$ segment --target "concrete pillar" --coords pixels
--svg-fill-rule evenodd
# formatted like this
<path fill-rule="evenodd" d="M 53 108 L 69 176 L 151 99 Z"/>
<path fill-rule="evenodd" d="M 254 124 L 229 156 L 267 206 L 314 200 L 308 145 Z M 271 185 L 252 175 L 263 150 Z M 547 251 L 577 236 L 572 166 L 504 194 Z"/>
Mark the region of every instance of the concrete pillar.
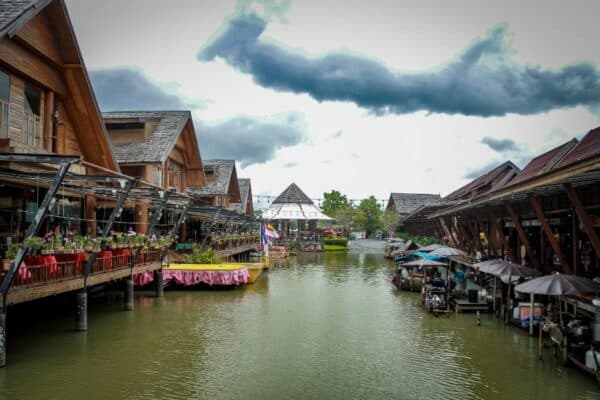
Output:
<path fill-rule="evenodd" d="M 125 294 L 124 309 L 128 311 L 133 310 L 134 308 L 134 290 L 133 281 L 131 277 L 129 277 L 124 279 L 124 288 Z"/>
<path fill-rule="evenodd" d="M 85 289 L 82 291 L 77 293 L 76 298 L 76 330 L 81 331 L 85 331 L 88 329 L 87 318 L 87 303 L 88 305 L 87 296 L 87 290 Z"/>
<path fill-rule="evenodd" d="M 4 310 L 0 310 L 0 367 L 6 366 L 6 314 Z"/>
<path fill-rule="evenodd" d="M 154 273 L 154 279 L 155 285 L 156 297 L 164 297 L 164 284 L 163 279 L 162 270 L 155 270 Z"/>

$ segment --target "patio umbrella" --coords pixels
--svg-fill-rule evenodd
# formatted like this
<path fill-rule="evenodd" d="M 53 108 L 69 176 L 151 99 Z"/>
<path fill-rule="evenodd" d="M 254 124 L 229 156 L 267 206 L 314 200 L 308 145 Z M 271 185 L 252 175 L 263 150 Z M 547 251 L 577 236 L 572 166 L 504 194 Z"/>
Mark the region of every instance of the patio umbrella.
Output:
<path fill-rule="evenodd" d="M 516 286 L 515 290 L 520 293 L 559 296 L 568 295 L 575 296 L 594 293 L 598 292 L 598 286 L 594 282 L 589 279 L 572 275 L 567 275 L 557 273 L 549 275 L 543 276 L 521 284 Z"/>
<path fill-rule="evenodd" d="M 536 294 L 541 295 L 558 296 L 562 296 L 566 295 L 575 296 L 594 293 L 598 292 L 598 286 L 592 281 L 586 278 L 570 275 L 565 275 L 559 273 L 543 276 L 515 286 L 515 292 L 530 294 L 532 306 L 532 316 L 533 314 L 533 296 Z M 562 314 L 561 303 L 559 300 L 559 315 L 562 326 Z M 539 350 L 540 357 L 541 359 L 541 350 Z"/>
<path fill-rule="evenodd" d="M 434 256 L 444 257 L 455 256 L 464 256 L 467 254 L 461 250 L 454 248 L 450 247 L 446 247 L 444 246 L 430 252 L 429 255 Z"/>
<path fill-rule="evenodd" d="M 509 277 L 530 277 L 539 276 L 540 272 L 524 266 L 499 259 L 495 259 L 473 264 L 473 267 L 477 267 L 480 271 L 500 278 L 506 283 L 508 283 Z"/>

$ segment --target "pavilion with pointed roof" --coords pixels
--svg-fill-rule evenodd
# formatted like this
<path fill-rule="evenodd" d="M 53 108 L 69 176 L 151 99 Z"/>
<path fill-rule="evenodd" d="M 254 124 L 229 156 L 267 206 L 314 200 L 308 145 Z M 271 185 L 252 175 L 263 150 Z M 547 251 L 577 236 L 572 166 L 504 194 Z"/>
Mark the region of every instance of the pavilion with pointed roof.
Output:
<path fill-rule="evenodd" d="M 330 217 L 324 214 L 316 207 L 311 199 L 293 182 L 276 198 L 268 209 L 263 214 L 263 219 L 274 221 L 278 221 L 279 229 L 285 236 L 289 236 L 289 221 L 297 221 L 299 230 L 302 231 L 308 222 L 309 231 L 315 232 L 316 228 L 316 222 L 320 220 L 333 220 Z"/>

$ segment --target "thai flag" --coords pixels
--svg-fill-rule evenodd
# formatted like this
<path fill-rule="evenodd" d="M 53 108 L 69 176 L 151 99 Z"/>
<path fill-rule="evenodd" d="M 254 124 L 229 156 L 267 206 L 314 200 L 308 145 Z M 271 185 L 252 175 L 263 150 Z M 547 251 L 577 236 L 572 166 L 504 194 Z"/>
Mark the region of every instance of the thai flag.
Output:
<path fill-rule="evenodd" d="M 269 240 L 273 239 L 277 239 L 280 237 L 277 231 L 269 224 L 268 223 L 265 227 L 265 235 Z"/>
<path fill-rule="evenodd" d="M 265 231 L 265 225 L 263 224 L 260 225 L 261 244 L 264 245 L 265 245 L 269 244 L 269 241 Z"/>

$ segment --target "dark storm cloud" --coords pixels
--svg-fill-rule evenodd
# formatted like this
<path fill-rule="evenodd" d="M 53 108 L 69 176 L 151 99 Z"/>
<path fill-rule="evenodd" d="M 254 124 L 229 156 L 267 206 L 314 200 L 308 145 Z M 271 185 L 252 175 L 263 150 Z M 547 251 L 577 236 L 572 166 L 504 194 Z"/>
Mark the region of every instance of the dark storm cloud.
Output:
<path fill-rule="evenodd" d="M 273 159 L 277 151 L 282 148 L 299 144 L 304 139 L 303 128 L 304 119 L 300 113 L 284 113 L 267 119 L 239 116 L 217 124 L 204 124 L 195 120 L 195 126 L 202 155 L 204 159 L 217 158 L 235 159 L 243 167 L 253 164 L 266 162 Z M 195 105 L 186 103 L 176 96 L 169 94 L 146 77 L 141 71 L 130 69 L 95 70 L 90 73 L 92 84 L 102 111 L 121 110 L 177 110 L 195 108 Z"/>
<path fill-rule="evenodd" d="M 498 152 L 515 151 L 519 151 L 518 147 L 514 141 L 510 139 L 498 139 L 491 137 L 484 137 L 481 142 L 486 145 L 493 150 Z"/>
<path fill-rule="evenodd" d="M 204 158 L 225 158 L 238 160 L 242 168 L 254 164 L 260 164 L 274 159 L 279 149 L 296 145 L 303 141 L 304 135 L 301 126 L 303 122 L 302 115 L 295 113 L 289 113 L 270 120 L 261 120 L 244 116 L 237 117 L 219 124 L 211 125 L 198 124 L 196 128 L 200 147 Z"/>
<path fill-rule="evenodd" d="M 129 111 L 148 110 L 174 110 L 185 109 L 186 105 L 177 96 L 166 93 L 162 88 L 152 82 L 139 70 L 124 68 L 118 68 L 116 69 L 107 69 L 90 71 L 90 79 L 100 107 L 101 111 L 114 111 L 125 110 Z"/>
<path fill-rule="evenodd" d="M 245 14 L 231 19 L 208 45 L 201 50 L 198 56 L 200 60 L 209 61 L 219 57 L 242 72 L 250 74 L 259 85 L 277 90 L 308 94 L 318 101 L 350 101 L 379 114 L 391 113 L 400 114 L 423 110 L 428 112 L 482 116 L 500 116 L 508 113 L 533 114 L 559 108 L 581 105 L 592 106 L 600 104 L 600 72 L 592 64 L 582 63 L 569 65 L 557 70 L 544 69 L 538 66 L 516 64 L 510 60 L 511 49 L 506 40 L 506 27 L 500 26 L 491 29 L 486 36 L 477 39 L 457 57 L 438 70 L 415 73 L 397 73 L 375 61 L 355 55 L 340 53 L 331 53 L 322 57 L 312 58 L 259 39 L 266 26 L 265 20 L 253 14 Z"/>

